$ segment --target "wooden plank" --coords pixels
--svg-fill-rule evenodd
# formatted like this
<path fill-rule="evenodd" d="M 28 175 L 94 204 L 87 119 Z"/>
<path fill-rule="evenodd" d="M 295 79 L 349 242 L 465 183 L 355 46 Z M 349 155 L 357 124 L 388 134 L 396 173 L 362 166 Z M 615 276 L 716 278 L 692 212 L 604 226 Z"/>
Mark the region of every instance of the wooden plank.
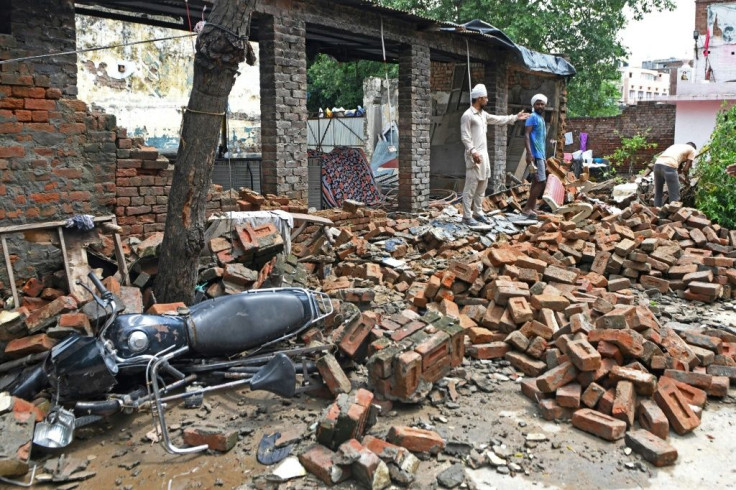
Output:
<path fill-rule="evenodd" d="M 57 221 L 38 223 L 33 223 L 0 227 L 0 234 L 30 230 L 49 228 L 55 228 L 66 225 L 66 220 Z M 94 217 L 93 220 L 96 223 L 115 220 L 115 215 L 106 215 L 108 216 Z"/>
<path fill-rule="evenodd" d="M 66 220 L 60 220 L 51 222 L 33 223 L 0 227 L 0 237 L 3 247 L 5 262 L 16 308 L 19 306 L 19 298 L 15 283 L 14 275 L 7 247 L 6 234 L 20 232 L 55 228 L 59 238 L 59 246 L 61 250 L 69 292 L 74 294 L 79 298 L 85 298 L 89 295 L 85 290 L 76 285 L 69 263 L 69 255 L 64 235 Z M 114 233 L 115 252 L 124 285 L 129 282 L 125 260 L 119 235 Z M 116 217 L 112 215 L 92 217 L 93 223 L 100 223 L 111 222 L 116 225 Z M 86 250 L 75 250 L 75 257 L 81 258 L 84 254 L 83 260 L 86 264 Z"/>
<path fill-rule="evenodd" d="M 62 226 L 58 226 L 57 230 L 60 242 L 60 247 L 62 254 L 63 263 L 67 280 L 68 290 L 70 294 L 75 294 L 76 297 L 80 299 L 89 299 L 89 293 L 84 290 L 82 296 L 77 296 L 76 294 L 80 288 L 76 285 L 72 276 L 72 271 L 69 265 L 66 243 Z"/>
<path fill-rule="evenodd" d="M 515 177 L 520 180 L 523 180 L 524 174 L 528 165 L 526 161 L 526 148 L 522 152 L 520 159 L 514 174 Z"/>
<path fill-rule="evenodd" d="M 303 221 L 299 227 L 295 229 L 291 232 L 291 240 L 293 240 L 302 233 L 307 226 L 308 222 L 307 221 Z"/>
<path fill-rule="evenodd" d="M 325 225 L 330 226 L 334 226 L 334 222 L 330 219 L 312 215 L 299 213 L 290 213 L 294 221 L 305 221 L 311 223 Z"/>
<path fill-rule="evenodd" d="M 8 277 L 10 284 L 13 298 L 14 302 L 14 308 L 18 308 L 20 306 L 19 302 L 19 298 L 17 290 L 15 283 L 14 275 L 11 262 L 6 239 L 5 235 L 1 235 L 0 238 L 2 242 L 3 251 Z"/>
<path fill-rule="evenodd" d="M 120 236 L 116 231 L 113 235 L 114 249 L 116 257 L 118 264 L 118 272 L 120 273 L 122 285 L 130 285 L 130 280 L 124 253 Z M 112 221 L 113 225 L 117 226 L 117 222 L 116 217 L 112 216 Z"/>

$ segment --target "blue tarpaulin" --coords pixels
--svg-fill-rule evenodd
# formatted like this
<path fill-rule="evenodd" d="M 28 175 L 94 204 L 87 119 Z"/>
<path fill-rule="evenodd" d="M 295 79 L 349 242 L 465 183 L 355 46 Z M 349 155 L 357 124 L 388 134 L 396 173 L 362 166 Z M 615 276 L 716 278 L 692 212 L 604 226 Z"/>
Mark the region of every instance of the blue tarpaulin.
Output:
<path fill-rule="evenodd" d="M 577 72 L 572 65 L 562 57 L 538 52 L 516 44 L 501 30 L 483 21 L 476 19 L 464 24 L 457 25 L 456 27 L 444 27 L 442 30 L 455 32 L 460 31 L 473 31 L 493 38 L 498 42 L 516 53 L 523 63 L 526 68 L 533 71 L 544 72 L 564 76 L 572 76 Z"/>

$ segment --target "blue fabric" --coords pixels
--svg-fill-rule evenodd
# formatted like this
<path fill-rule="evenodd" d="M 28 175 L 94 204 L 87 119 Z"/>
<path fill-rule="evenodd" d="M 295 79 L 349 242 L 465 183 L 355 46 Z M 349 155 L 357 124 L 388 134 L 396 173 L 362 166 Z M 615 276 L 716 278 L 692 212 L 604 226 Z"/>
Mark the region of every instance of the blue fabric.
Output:
<path fill-rule="evenodd" d="M 81 231 L 88 231 L 94 229 L 95 225 L 93 220 L 94 216 L 90 215 L 75 215 L 72 217 L 67 219 L 65 225 L 66 228 L 75 228 Z"/>
<path fill-rule="evenodd" d="M 532 155 L 535 159 L 546 159 L 546 127 L 544 119 L 540 115 L 535 112 L 533 112 L 531 116 L 526 120 L 525 126 L 529 127 L 529 126 L 533 127 L 530 136 Z"/>
<path fill-rule="evenodd" d="M 394 127 L 392 130 L 386 132 L 383 139 L 378 140 L 375 147 L 370 164 L 371 168 L 375 172 L 384 165 L 398 158 L 398 132 Z"/>

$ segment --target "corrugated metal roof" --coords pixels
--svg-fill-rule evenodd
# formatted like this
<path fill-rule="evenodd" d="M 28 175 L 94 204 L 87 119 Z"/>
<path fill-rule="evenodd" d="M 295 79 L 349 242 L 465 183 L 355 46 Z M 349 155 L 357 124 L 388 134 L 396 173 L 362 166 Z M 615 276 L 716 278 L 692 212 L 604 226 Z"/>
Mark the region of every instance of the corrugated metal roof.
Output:
<path fill-rule="evenodd" d="M 420 30 L 432 27 L 452 34 L 477 38 L 496 46 L 512 51 L 526 68 L 532 71 L 548 73 L 561 76 L 569 76 L 575 73 L 574 68 L 561 57 L 537 52 L 515 44 L 502 31 L 479 21 L 463 24 L 435 20 L 417 13 L 405 11 L 384 5 L 378 0 L 339 0 L 334 3 L 360 9 L 375 11 L 415 24 Z M 190 22 L 194 24 L 200 19 L 205 8 L 211 11 L 213 2 L 209 0 L 76 0 L 77 11 L 82 14 L 110 18 L 123 21 L 189 30 Z M 381 51 L 375 40 L 352 32 L 348 29 L 336 27 L 333 31 L 317 33 L 308 31 L 306 41 L 342 60 L 353 59 L 381 59 Z M 386 46 L 389 57 L 394 60 L 398 57 L 400 48 L 398 44 L 388 42 Z M 258 41 L 258 24 L 254 19 L 251 29 L 251 37 Z M 451 61 L 450 57 L 437 55 L 443 61 Z"/>

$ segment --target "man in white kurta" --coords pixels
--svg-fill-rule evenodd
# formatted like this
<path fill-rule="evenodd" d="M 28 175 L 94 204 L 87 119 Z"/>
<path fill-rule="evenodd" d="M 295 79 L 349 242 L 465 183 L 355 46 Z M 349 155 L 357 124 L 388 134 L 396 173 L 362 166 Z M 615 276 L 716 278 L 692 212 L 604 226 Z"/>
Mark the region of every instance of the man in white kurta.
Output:
<path fill-rule="evenodd" d="M 466 174 L 462 200 L 463 206 L 463 222 L 470 226 L 477 226 L 479 221 L 483 223 L 488 223 L 482 208 L 482 201 L 484 197 L 491 171 L 487 145 L 487 128 L 488 124 L 499 125 L 509 125 L 528 118 L 529 114 L 521 112 L 515 115 L 503 116 L 491 115 L 483 110 L 488 101 L 486 87 L 482 84 L 478 84 L 471 91 L 472 106 L 461 117 L 461 139 L 465 148 L 465 158 Z"/>

